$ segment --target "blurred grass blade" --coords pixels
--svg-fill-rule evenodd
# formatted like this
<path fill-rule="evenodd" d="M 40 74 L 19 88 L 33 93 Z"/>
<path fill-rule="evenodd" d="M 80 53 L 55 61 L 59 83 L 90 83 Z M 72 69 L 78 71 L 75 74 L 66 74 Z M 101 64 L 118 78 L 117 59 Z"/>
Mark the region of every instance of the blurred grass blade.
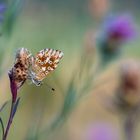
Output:
<path fill-rule="evenodd" d="M 11 33 L 13 28 L 14 22 L 15 24 L 16 19 L 20 12 L 23 4 L 23 0 L 11 0 L 7 9 L 6 15 L 5 16 L 5 20 L 3 28 L 3 32 L 7 34 L 7 35 L 11 35 Z"/>
<path fill-rule="evenodd" d="M 71 113 L 74 106 L 77 102 L 76 101 L 77 98 L 76 93 L 77 92 L 75 87 L 74 84 L 75 77 L 73 77 L 68 87 L 68 89 L 65 96 L 64 101 L 63 107 L 62 108 L 59 114 L 56 118 L 51 124 L 49 128 L 44 129 L 39 135 L 46 134 L 47 136 L 49 135 L 56 130 L 56 129 L 61 127 L 64 123 L 68 117 L 69 114 Z"/>
<path fill-rule="evenodd" d="M 0 108 L 0 112 L 2 112 L 2 111 L 5 107 L 9 101 L 6 101 Z"/>
<path fill-rule="evenodd" d="M 50 133 L 52 130 L 52 132 L 57 128 L 63 125 L 63 124 L 67 118 L 71 111 L 74 104 L 75 99 L 76 91 L 74 87 L 74 82 L 75 81 L 71 80 L 68 90 L 66 93 L 67 93 L 65 97 L 63 106 L 60 113 L 51 125 L 50 129 Z"/>
<path fill-rule="evenodd" d="M 4 136 L 4 126 L 1 116 L 0 118 L 0 122 L 2 130 L 2 140 Z"/>
<path fill-rule="evenodd" d="M 14 105 L 14 108 L 12 114 L 12 118 L 13 118 L 17 110 L 18 105 L 20 100 L 20 99 L 19 97 Z"/>
<path fill-rule="evenodd" d="M 72 107 L 75 103 L 76 97 L 76 89 L 74 85 L 74 80 L 71 80 L 68 90 L 66 96 L 64 100 L 64 103 L 62 111 L 62 115 L 66 117 L 69 113 L 70 112 Z"/>

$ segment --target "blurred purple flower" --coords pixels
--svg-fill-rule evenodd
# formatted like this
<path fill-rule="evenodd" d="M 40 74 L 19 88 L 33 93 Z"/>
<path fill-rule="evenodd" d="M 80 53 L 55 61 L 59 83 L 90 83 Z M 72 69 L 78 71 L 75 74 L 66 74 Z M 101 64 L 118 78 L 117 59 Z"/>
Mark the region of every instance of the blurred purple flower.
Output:
<path fill-rule="evenodd" d="M 6 10 L 6 4 L 2 3 L 0 3 L 0 21 L 1 23 L 4 19 L 4 13 Z"/>
<path fill-rule="evenodd" d="M 122 15 L 120 16 L 107 18 L 107 19 L 103 24 L 101 31 L 99 35 L 98 42 L 98 47 L 102 62 L 102 63 L 100 64 L 105 65 L 113 59 L 117 57 L 121 54 L 122 49 L 121 45 L 122 45 L 129 40 L 134 38 L 136 35 L 136 27 L 131 17 L 127 15 Z"/>
<path fill-rule="evenodd" d="M 6 5 L 4 3 L 0 3 L 0 13 L 4 13 L 6 9 Z"/>
<path fill-rule="evenodd" d="M 87 135 L 86 140 L 118 140 L 118 136 L 117 132 L 114 127 L 110 124 L 106 123 L 95 123 L 97 124 L 93 124 L 89 129 Z"/>
<path fill-rule="evenodd" d="M 104 27 L 105 28 L 105 32 L 107 36 L 107 37 L 110 41 L 110 39 L 121 41 L 123 42 L 128 40 L 132 38 L 136 35 L 136 30 L 135 25 L 131 16 L 127 15 L 120 15 L 122 16 L 115 17 L 111 17 L 109 21 L 108 20 Z"/>

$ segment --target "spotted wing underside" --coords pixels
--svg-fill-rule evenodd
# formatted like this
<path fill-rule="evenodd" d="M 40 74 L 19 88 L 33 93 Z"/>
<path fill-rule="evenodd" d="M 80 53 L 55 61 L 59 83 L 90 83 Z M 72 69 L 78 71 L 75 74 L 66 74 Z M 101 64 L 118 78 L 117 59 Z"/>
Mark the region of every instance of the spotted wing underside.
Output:
<path fill-rule="evenodd" d="M 36 79 L 38 80 L 42 80 L 51 72 L 55 70 L 58 65 L 58 64 L 60 60 L 63 56 L 63 52 L 62 52 L 58 50 L 51 49 L 45 48 L 47 49 L 44 49 L 37 53 L 34 59 L 34 62 L 32 68 L 33 66 L 33 71 L 34 71 L 36 75 Z"/>

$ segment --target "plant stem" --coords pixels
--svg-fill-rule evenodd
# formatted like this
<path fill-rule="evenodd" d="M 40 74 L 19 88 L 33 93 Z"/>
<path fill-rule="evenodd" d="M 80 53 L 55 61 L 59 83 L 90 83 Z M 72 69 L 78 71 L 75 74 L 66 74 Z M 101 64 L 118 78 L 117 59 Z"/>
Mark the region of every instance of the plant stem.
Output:
<path fill-rule="evenodd" d="M 126 138 L 126 140 L 134 140 L 134 122 L 130 119 L 132 118 L 130 118 L 126 120 L 124 126 Z"/>
<path fill-rule="evenodd" d="M 7 138 L 8 133 L 11 125 L 12 124 L 13 116 L 12 117 L 14 106 L 14 102 L 12 100 L 11 107 L 10 114 L 9 118 L 6 129 L 4 135 L 3 140 L 6 140 Z"/>

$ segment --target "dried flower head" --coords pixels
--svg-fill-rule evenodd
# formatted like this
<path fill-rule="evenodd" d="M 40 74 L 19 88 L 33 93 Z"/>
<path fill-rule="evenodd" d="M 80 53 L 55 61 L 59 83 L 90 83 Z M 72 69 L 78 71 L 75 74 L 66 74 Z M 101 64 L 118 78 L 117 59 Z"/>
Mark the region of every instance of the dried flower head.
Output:
<path fill-rule="evenodd" d="M 28 76 L 29 67 L 31 66 L 31 57 L 30 57 L 31 55 L 29 51 L 25 48 L 22 48 L 18 50 L 16 56 L 14 64 L 14 67 L 13 65 L 11 72 L 12 70 L 13 78 L 18 88 L 25 82 Z"/>
<path fill-rule="evenodd" d="M 17 52 L 14 64 L 12 68 L 9 72 L 10 84 L 11 90 L 13 101 L 16 101 L 17 95 L 17 91 L 23 84 L 26 80 L 28 76 L 28 71 L 31 64 L 30 65 L 31 59 L 30 61 L 31 57 L 30 57 L 31 55 L 27 49 L 23 48 L 21 50 L 20 48 Z"/>
<path fill-rule="evenodd" d="M 116 95 L 118 100 L 118 102 L 121 108 L 121 104 L 123 109 L 124 106 L 124 108 L 129 109 L 137 107 L 140 105 L 140 72 L 139 74 L 140 68 L 140 63 L 134 61 L 130 61 L 126 63 L 121 66 L 121 70 L 120 81 L 119 87 L 118 87 Z"/>

